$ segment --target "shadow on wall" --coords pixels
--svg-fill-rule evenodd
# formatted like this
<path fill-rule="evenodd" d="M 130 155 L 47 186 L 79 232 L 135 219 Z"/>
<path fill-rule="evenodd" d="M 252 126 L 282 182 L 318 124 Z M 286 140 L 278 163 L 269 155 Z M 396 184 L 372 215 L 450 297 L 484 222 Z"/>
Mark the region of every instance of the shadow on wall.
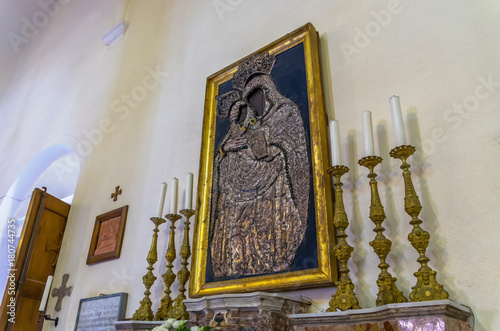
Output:
<path fill-rule="evenodd" d="M 33 159 L 24 169 L 13 183 L 0 204 L 0 246 L 3 252 L 8 252 L 13 249 L 9 239 L 12 241 L 7 226 L 9 220 L 15 219 L 16 245 L 24 223 L 24 219 L 29 205 L 31 194 L 35 187 L 41 188 L 43 186 L 47 187 L 50 194 L 70 204 L 71 204 L 77 181 L 80 170 L 80 162 L 74 151 L 68 145 L 57 144 L 46 149 Z M 1 271 L 0 280 L 0 289 L 4 290 L 9 272 L 8 262 L 9 264 L 8 254 L 2 254 L 0 257 L 0 267 Z"/>

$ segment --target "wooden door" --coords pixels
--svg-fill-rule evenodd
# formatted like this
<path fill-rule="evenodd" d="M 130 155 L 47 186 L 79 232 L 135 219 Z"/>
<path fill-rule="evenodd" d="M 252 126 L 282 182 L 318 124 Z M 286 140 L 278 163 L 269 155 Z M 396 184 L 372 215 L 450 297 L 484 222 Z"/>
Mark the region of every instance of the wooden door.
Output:
<path fill-rule="evenodd" d="M 0 310 L 0 330 L 19 331 L 29 331 L 40 330 L 44 321 L 38 322 L 39 307 L 48 275 L 53 275 L 56 265 L 70 208 L 70 205 L 39 189 L 35 189 L 32 195 L 30 203 L 16 253 L 13 270 L 11 274 L 13 282 L 8 281 Z M 7 305 L 12 302 L 14 297 L 15 302 L 15 324 L 8 320 L 13 316 L 8 314 L 12 309 Z M 15 282 L 16 288 L 14 292 L 9 285 Z"/>

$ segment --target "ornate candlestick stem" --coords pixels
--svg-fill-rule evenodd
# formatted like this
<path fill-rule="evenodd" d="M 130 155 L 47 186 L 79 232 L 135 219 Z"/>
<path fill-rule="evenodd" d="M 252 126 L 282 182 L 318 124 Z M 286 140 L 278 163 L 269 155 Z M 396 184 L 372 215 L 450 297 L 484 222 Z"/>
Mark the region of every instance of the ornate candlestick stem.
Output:
<path fill-rule="evenodd" d="M 140 302 L 141 305 L 133 315 L 132 319 L 135 320 L 146 321 L 152 321 L 154 316 L 151 308 L 152 304 L 151 300 L 148 296 L 152 293 L 149 291 L 154 282 L 158 278 L 154 276 L 152 271 L 154 270 L 153 266 L 157 259 L 157 250 L 158 226 L 166 222 L 166 220 L 162 218 L 158 217 L 152 217 L 151 220 L 155 225 L 155 227 L 151 246 L 147 257 L 147 261 L 149 265 L 147 268 L 147 273 L 143 277 L 143 282 L 147 290 L 144 293 L 145 297 Z"/>
<path fill-rule="evenodd" d="M 190 276 L 190 272 L 188 268 L 188 260 L 191 255 L 191 252 L 189 238 L 189 227 L 190 223 L 189 221 L 190 217 L 194 215 L 195 211 L 191 209 L 184 209 L 179 212 L 185 217 L 185 224 L 184 229 L 183 240 L 180 252 L 181 262 L 182 267 L 177 274 L 178 279 L 180 284 L 178 297 L 175 300 L 173 308 L 169 312 L 169 317 L 179 320 L 188 320 L 190 316 L 184 303 L 184 299 L 186 299 L 185 293 L 186 289 L 185 286 Z"/>
<path fill-rule="evenodd" d="M 166 270 L 162 277 L 166 286 L 165 293 L 164 297 L 161 299 L 160 306 L 158 310 L 154 319 L 157 320 L 166 320 L 168 317 L 168 313 L 172 308 L 173 299 L 170 297 L 171 291 L 170 287 L 174 282 L 176 277 L 172 270 L 173 268 L 173 263 L 176 257 L 175 244 L 175 222 L 181 218 L 181 216 L 177 214 L 167 214 L 166 217 L 171 222 L 169 238 L 169 244 L 167 249 L 165 258 L 167 262 L 166 266 Z"/>
<path fill-rule="evenodd" d="M 412 245 L 418 252 L 420 256 L 417 260 L 421 265 L 418 271 L 414 274 L 417 278 L 416 286 L 412 287 L 410 295 L 410 301 L 417 301 L 443 300 L 448 298 L 448 294 L 442 285 L 438 284 L 436 280 L 436 271 L 432 270 L 427 264 L 430 259 L 424 255 L 429 244 L 430 236 L 429 232 L 423 230 L 420 226 L 422 222 L 418 217 L 422 207 L 413 185 L 409 169 L 410 165 L 406 162 L 408 157 L 415 152 L 416 148 L 410 145 L 403 145 L 395 148 L 390 151 L 390 156 L 402 161 L 401 169 L 403 169 L 403 175 L 405 187 L 405 210 L 412 218 L 409 224 L 413 225 L 413 229 L 408 238 Z"/>
<path fill-rule="evenodd" d="M 337 291 L 332 297 L 329 303 L 330 308 L 327 309 L 328 313 L 339 309 L 343 311 L 351 309 L 360 309 L 359 303 L 354 292 L 354 285 L 349 275 L 348 261 L 354 248 L 349 246 L 346 240 L 347 234 L 344 232 L 349 225 L 343 202 L 343 196 L 341 176 L 349 171 L 348 167 L 339 165 L 328 168 L 328 173 L 336 178 L 335 189 L 334 225 L 337 230 L 337 244 L 334 248 L 336 256 L 340 263 L 340 279 L 336 283 L 337 287 Z"/>
<path fill-rule="evenodd" d="M 374 232 L 376 232 L 376 237 L 370 243 L 380 260 L 379 267 L 381 271 L 378 278 L 377 283 L 379 290 L 376 301 L 376 305 L 380 306 L 393 303 L 400 303 L 408 301 L 401 291 L 399 291 L 395 283 L 397 279 L 393 277 L 388 271 L 389 265 L 386 261 L 387 255 L 389 254 L 392 242 L 383 235 L 384 229 L 382 224 L 386 217 L 383 206 L 381 202 L 378 190 L 378 185 L 375 179 L 377 175 L 374 171 L 375 166 L 382 162 L 382 158 L 378 156 L 368 156 L 359 160 L 358 164 L 369 169 L 368 179 L 370 178 L 371 197 L 370 214 L 370 218 L 375 224 Z"/>

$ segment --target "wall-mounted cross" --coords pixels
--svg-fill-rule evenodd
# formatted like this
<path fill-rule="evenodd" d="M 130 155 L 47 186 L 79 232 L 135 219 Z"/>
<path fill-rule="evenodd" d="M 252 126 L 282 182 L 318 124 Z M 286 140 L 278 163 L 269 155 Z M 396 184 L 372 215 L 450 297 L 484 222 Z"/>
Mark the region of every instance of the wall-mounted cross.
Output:
<path fill-rule="evenodd" d="M 59 289 L 55 288 L 52 290 L 52 297 L 58 297 L 58 299 L 55 307 L 55 311 L 60 311 L 62 307 L 62 301 L 65 296 L 70 296 L 73 288 L 72 286 L 68 287 L 66 287 L 68 280 L 70 276 L 69 274 L 64 274 L 62 279 L 62 283 L 60 288 Z"/>
<path fill-rule="evenodd" d="M 115 188 L 115 192 L 111 194 L 111 199 L 112 197 L 113 201 L 117 201 L 118 197 L 118 195 L 122 194 L 122 189 L 120 189 L 120 186 L 116 186 Z"/>

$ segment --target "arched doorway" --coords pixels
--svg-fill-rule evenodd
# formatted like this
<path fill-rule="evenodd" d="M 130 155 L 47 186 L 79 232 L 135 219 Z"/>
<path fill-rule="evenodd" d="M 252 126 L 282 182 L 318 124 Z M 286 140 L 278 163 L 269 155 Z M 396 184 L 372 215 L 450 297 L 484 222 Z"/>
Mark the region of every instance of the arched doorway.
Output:
<path fill-rule="evenodd" d="M 26 214 L 30 200 L 31 194 L 35 188 L 47 187 L 48 193 L 70 204 L 75 190 L 80 169 L 80 163 L 77 155 L 71 147 L 61 144 L 57 144 L 46 149 L 34 158 L 23 170 L 13 183 L 0 204 L 0 249 L 6 253 L 8 249 L 9 240 L 7 228 L 7 224 L 15 224 L 16 234 L 16 239 L 18 239 L 24 223 L 24 218 Z M 7 277 L 9 273 L 8 258 L 8 254 L 0 254 L 0 289 L 4 289 L 7 282 Z"/>

